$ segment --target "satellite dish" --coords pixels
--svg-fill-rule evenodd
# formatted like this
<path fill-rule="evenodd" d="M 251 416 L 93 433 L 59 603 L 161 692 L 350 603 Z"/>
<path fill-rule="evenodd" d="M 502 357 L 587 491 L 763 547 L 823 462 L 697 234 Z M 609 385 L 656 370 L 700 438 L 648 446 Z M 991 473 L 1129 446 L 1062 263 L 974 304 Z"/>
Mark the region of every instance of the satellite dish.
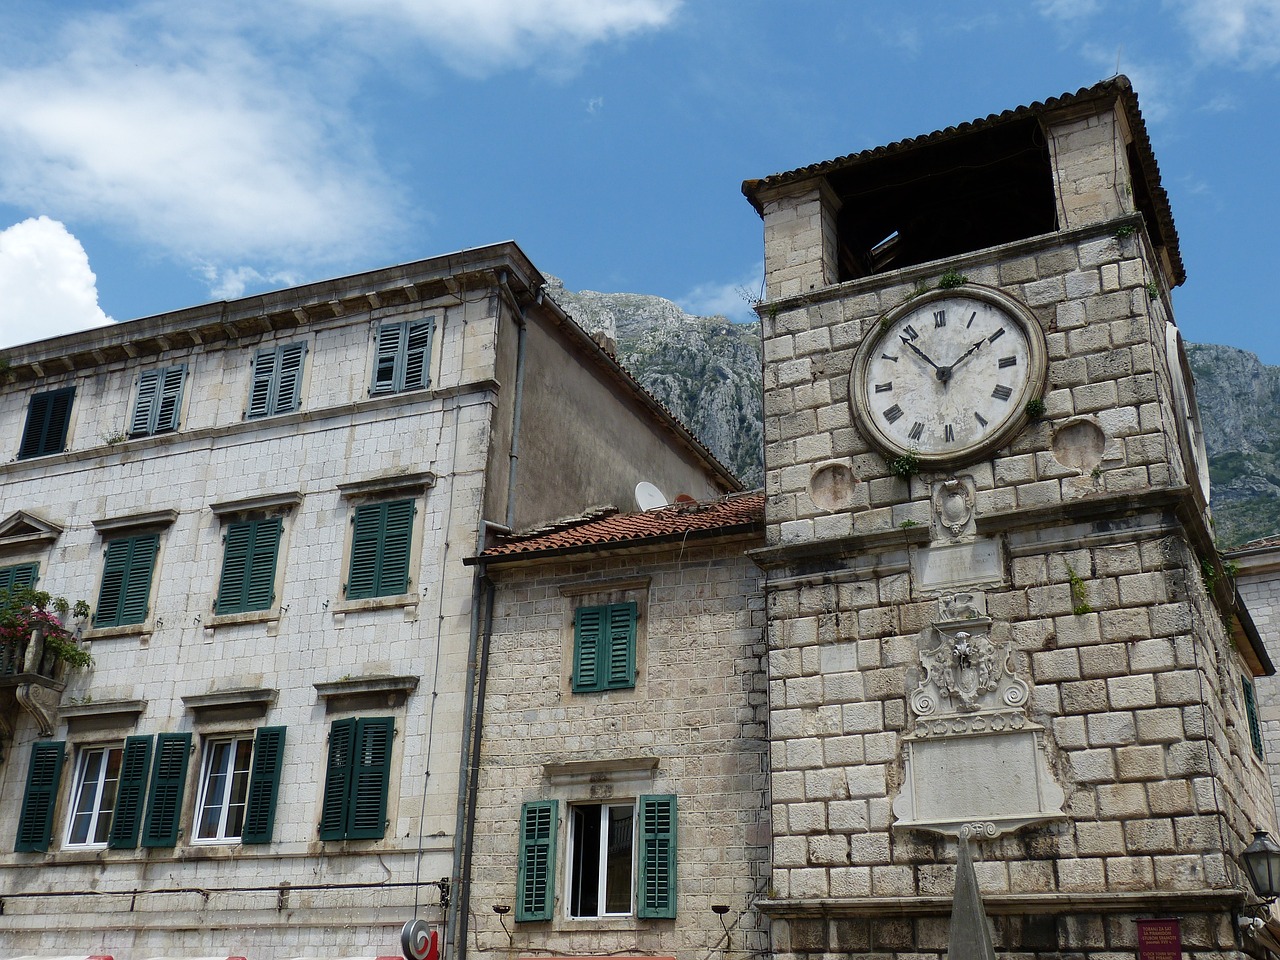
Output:
<path fill-rule="evenodd" d="M 635 499 L 640 510 L 647 511 L 663 507 L 668 504 L 667 498 L 654 484 L 647 481 L 642 481 L 635 486 Z"/>

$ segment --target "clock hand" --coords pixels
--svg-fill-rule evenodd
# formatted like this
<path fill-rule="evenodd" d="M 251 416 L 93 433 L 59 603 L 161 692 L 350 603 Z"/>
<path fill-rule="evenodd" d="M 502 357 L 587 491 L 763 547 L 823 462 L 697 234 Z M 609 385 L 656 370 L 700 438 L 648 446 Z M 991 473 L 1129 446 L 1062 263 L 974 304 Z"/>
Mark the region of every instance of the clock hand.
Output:
<path fill-rule="evenodd" d="M 950 364 L 950 369 L 954 370 L 958 365 L 981 347 L 985 340 L 981 339 L 976 342 L 956 360 Z"/>
<path fill-rule="evenodd" d="M 910 338 L 904 335 L 900 335 L 900 341 L 906 346 L 932 367 L 936 370 L 940 369 L 937 364 L 912 342 Z"/>

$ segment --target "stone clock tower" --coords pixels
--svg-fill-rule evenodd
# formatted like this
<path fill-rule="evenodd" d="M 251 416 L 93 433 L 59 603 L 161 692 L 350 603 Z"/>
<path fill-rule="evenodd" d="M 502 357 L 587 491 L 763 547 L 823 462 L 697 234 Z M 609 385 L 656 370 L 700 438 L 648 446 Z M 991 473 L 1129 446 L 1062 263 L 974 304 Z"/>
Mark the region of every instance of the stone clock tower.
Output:
<path fill-rule="evenodd" d="M 1192 386 L 1169 305 L 1169 291 L 1185 279 L 1175 229 L 1135 94 L 1125 78 L 909 140 L 743 184 L 765 225 L 767 299 L 763 303 L 768 543 L 755 557 L 768 574 L 773 856 L 769 913 L 777 956 L 944 954 L 960 836 L 969 838 L 998 953 L 1135 955 L 1139 919 L 1179 918 L 1183 950 L 1189 957 L 1261 952 L 1235 921 L 1252 899 L 1237 859 L 1256 827 L 1276 833 L 1265 766 L 1250 735 L 1252 679 L 1273 669 L 1215 554 L 1207 505 L 1208 484 Z"/>

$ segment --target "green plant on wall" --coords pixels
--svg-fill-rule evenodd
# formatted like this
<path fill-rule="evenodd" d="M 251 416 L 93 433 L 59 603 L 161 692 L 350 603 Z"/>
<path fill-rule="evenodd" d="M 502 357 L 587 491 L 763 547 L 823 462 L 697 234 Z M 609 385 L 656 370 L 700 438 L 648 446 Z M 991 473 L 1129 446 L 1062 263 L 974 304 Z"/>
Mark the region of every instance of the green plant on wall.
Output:
<path fill-rule="evenodd" d="M 908 452 L 889 461 L 888 467 L 891 474 L 904 479 L 908 479 L 920 471 L 920 463 L 918 457 Z"/>
<path fill-rule="evenodd" d="M 938 289 L 951 289 L 963 285 L 968 282 L 968 278 L 963 274 L 953 270 L 949 270 L 941 276 L 938 285 Z"/>
<path fill-rule="evenodd" d="M 1078 616 L 1092 612 L 1092 608 L 1088 601 L 1085 583 L 1070 564 L 1066 565 L 1073 606 L 1073 613 Z"/>

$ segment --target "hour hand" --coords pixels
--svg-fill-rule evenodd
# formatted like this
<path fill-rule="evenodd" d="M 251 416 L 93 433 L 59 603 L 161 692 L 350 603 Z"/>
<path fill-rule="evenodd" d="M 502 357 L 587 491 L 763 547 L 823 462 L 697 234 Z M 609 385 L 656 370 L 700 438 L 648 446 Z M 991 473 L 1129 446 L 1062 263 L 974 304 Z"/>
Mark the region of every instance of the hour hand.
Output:
<path fill-rule="evenodd" d="M 973 343 L 971 347 L 949 366 L 953 369 L 958 366 L 967 358 L 979 349 L 985 341 L 981 339 Z"/>
<path fill-rule="evenodd" d="M 919 348 L 914 343 L 907 335 L 899 335 L 903 344 L 936 370 L 939 366 Z"/>

